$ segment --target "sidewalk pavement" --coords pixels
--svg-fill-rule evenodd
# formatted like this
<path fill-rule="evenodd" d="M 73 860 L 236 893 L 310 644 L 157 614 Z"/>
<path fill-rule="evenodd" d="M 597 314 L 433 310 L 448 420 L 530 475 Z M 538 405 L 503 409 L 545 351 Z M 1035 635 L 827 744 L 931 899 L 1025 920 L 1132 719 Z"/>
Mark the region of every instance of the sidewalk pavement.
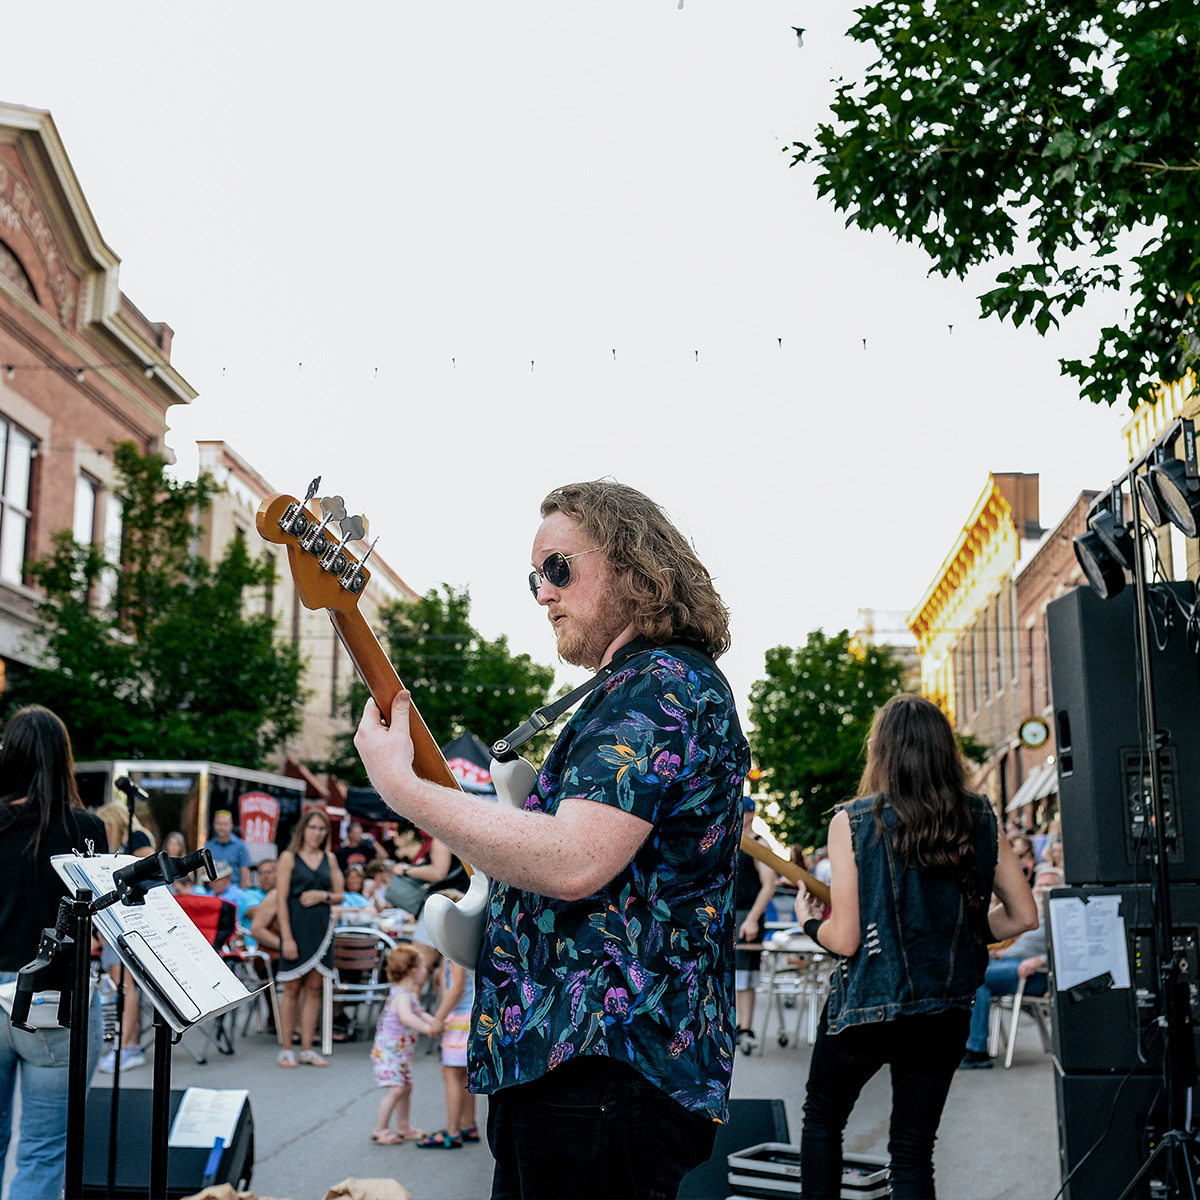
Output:
<path fill-rule="evenodd" d="M 418 1149 L 415 1145 L 379 1146 L 370 1140 L 379 1096 L 371 1074 L 369 1040 L 337 1045 L 329 1068 L 282 1069 L 276 1065 L 277 1044 L 268 1034 L 235 1038 L 236 1053 L 224 1057 L 211 1050 L 207 1064 L 197 1065 L 179 1046 L 173 1051 L 173 1087 L 248 1088 L 255 1124 L 256 1160 L 251 1188 L 259 1196 L 293 1200 L 317 1200 L 329 1186 L 349 1176 L 397 1178 L 417 1200 L 484 1200 L 490 1194 L 491 1162 L 486 1142 L 451 1151 Z M 1012 1068 L 958 1072 L 941 1126 L 935 1163 L 942 1200 L 1052 1200 L 1059 1186 L 1053 1067 L 1031 1023 L 1023 1023 Z M 786 1103 L 791 1140 L 798 1142 L 809 1050 L 803 1039 L 782 1048 L 772 1036 L 758 1055 L 737 1054 L 733 1088 L 734 1098 L 782 1098 Z M 891 1096 L 888 1077 L 881 1073 L 864 1092 L 847 1128 L 846 1150 L 885 1156 Z M 444 1127 L 444 1102 L 439 1055 L 422 1039 L 414 1059 L 413 1124 L 430 1131 Z M 123 1087 L 151 1087 L 150 1064 L 123 1075 Z M 477 1101 L 480 1127 L 486 1119 L 486 1099 Z M 110 1086 L 111 1077 L 97 1074 L 95 1086 Z M 148 1135 L 148 1131 L 129 1130 L 127 1137 Z"/>

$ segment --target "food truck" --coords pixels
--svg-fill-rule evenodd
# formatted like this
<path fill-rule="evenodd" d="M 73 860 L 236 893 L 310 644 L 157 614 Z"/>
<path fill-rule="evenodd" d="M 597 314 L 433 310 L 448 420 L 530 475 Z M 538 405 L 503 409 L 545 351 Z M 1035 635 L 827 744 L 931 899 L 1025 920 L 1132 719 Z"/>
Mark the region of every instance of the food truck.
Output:
<path fill-rule="evenodd" d="M 115 780 L 126 776 L 150 797 L 137 803 L 136 813 L 160 847 L 166 835 L 176 830 L 184 834 L 189 851 L 201 847 L 210 835 L 213 814 L 228 809 L 240 836 L 247 842 L 253 863 L 278 856 L 279 849 L 286 847 L 304 806 L 305 782 L 287 776 L 206 761 L 160 761 L 136 759 L 76 763 L 76 778 L 83 803 L 93 809 L 113 800 L 125 803 L 125 794 L 115 787 Z"/>

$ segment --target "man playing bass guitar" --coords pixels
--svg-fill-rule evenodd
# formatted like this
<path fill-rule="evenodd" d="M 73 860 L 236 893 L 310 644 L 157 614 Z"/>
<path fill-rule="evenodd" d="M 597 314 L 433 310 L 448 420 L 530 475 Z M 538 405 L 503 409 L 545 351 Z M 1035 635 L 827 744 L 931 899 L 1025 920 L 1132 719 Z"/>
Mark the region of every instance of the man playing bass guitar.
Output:
<path fill-rule="evenodd" d="M 674 1197 L 685 1173 L 711 1155 L 717 1121 L 725 1119 L 733 1060 L 733 881 L 749 752 L 727 683 L 712 661 L 729 646 L 728 613 L 688 541 L 651 500 L 628 486 L 600 481 L 567 485 L 545 497 L 533 549 L 530 587 L 550 619 L 562 660 L 611 672 L 583 701 L 545 760 L 523 811 L 499 807 L 421 780 L 412 771 L 407 692 L 401 692 L 385 725 L 374 701 L 367 704 L 355 741 L 373 782 L 387 803 L 493 878 L 487 926 L 479 958 L 469 1057 L 471 1090 L 490 1094 L 488 1137 L 495 1160 L 492 1198 Z"/>

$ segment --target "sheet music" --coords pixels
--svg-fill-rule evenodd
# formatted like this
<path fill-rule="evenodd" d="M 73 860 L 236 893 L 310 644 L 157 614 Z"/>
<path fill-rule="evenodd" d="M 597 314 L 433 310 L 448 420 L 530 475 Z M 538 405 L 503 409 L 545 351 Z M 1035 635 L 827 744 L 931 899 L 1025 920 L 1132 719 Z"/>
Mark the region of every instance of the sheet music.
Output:
<path fill-rule="evenodd" d="M 1130 978 L 1125 921 L 1119 914 L 1120 895 L 1092 896 L 1087 903 L 1077 896 L 1055 897 L 1049 900 L 1051 930 L 1054 951 L 1055 985 L 1060 992 L 1108 971 L 1112 976 L 1114 988 L 1130 988 Z"/>
<path fill-rule="evenodd" d="M 231 1145 L 242 1109 L 248 1098 L 248 1090 L 220 1090 L 190 1087 L 184 1093 L 169 1136 L 169 1146 L 210 1149 L 217 1138 L 221 1138 L 227 1146 Z"/>
<path fill-rule="evenodd" d="M 236 1006 L 251 996 L 177 902 L 167 886 L 156 886 L 147 891 L 144 905 L 132 906 L 117 902 L 94 915 L 93 924 L 147 990 L 159 1011 L 176 1032 L 182 1032 L 198 1021 Z M 114 890 L 114 872 L 124 866 L 142 861 L 131 855 L 101 855 L 88 858 L 71 855 L 54 856 L 51 863 L 71 889 L 90 888 L 95 899 Z"/>

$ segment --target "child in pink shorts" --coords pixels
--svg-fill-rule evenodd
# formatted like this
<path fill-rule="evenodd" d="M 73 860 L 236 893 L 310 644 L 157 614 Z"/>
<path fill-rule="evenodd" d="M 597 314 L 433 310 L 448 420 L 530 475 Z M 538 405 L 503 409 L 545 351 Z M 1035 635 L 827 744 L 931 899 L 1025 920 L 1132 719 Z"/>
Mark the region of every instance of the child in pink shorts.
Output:
<path fill-rule="evenodd" d="M 387 974 L 391 987 L 388 1000 L 380 1016 L 371 1056 L 376 1083 L 387 1090 L 380 1103 L 372 1139 L 381 1144 L 398 1144 L 407 1139 L 419 1139 L 425 1136 L 424 1131 L 413 1127 L 409 1121 L 412 1086 L 411 1057 L 421 1031 L 432 1036 L 441 1030 L 441 1024 L 422 1009 L 418 997 L 427 976 L 427 971 L 417 951 L 407 944 L 391 949 L 387 962 Z M 398 1119 L 398 1132 L 389 1128 L 393 1111 Z"/>

